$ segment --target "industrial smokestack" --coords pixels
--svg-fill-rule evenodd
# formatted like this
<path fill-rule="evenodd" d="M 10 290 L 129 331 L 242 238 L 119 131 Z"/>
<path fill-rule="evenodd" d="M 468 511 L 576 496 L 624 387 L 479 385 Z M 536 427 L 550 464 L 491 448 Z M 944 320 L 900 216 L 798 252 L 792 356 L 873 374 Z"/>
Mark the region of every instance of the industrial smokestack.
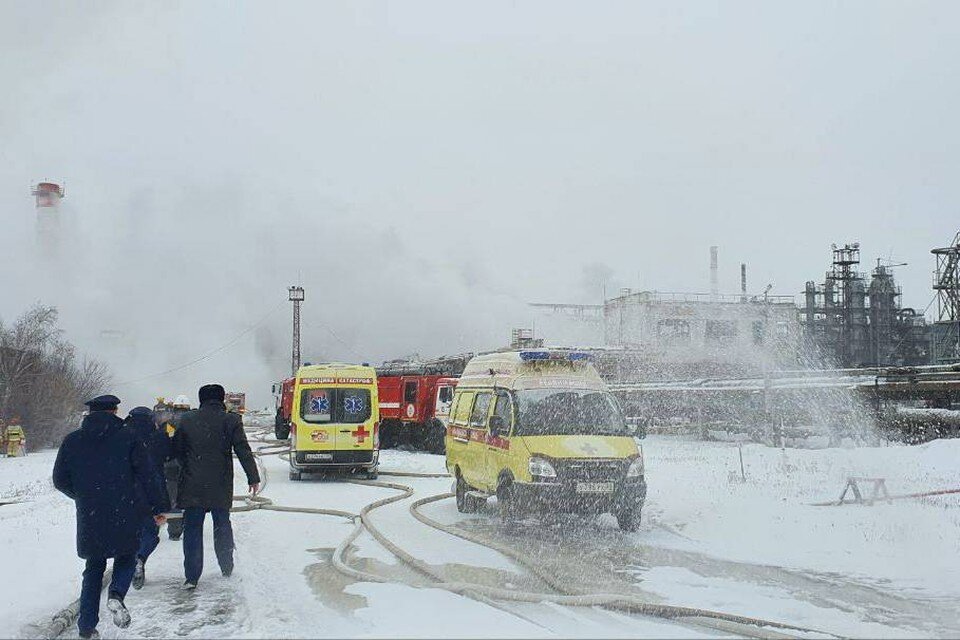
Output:
<path fill-rule="evenodd" d="M 718 246 L 710 246 L 710 277 L 711 295 L 713 299 L 717 299 L 719 294 L 718 275 Z"/>
<path fill-rule="evenodd" d="M 742 262 L 740 266 L 741 276 L 741 302 L 746 302 L 747 296 L 747 285 L 746 264 Z"/>

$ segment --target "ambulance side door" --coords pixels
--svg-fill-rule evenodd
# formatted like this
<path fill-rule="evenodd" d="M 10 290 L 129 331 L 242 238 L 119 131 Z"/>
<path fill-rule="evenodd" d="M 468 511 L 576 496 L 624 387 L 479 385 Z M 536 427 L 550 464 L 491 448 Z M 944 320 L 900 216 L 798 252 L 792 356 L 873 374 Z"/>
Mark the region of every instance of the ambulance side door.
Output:
<path fill-rule="evenodd" d="M 491 419 L 495 417 L 503 425 L 496 435 L 491 429 L 487 439 L 486 476 L 493 483 L 488 489 L 495 492 L 497 480 L 501 471 L 510 467 L 510 436 L 513 423 L 513 414 L 512 401 L 508 392 L 504 390 L 498 390 L 494 398 L 494 403 L 491 413 Z"/>
<path fill-rule="evenodd" d="M 468 483 L 475 487 L 484 488 L 489 486 L 486 472 L 488 467 L 487 458 L 487 444 L 489 411 L 493 395 L 488 391 L 479 391 L 476 395 L 470 415 L 469 422 L 468 464 L 469 474 L 465 468 L 463 474 Z"/>
<path fill-rule="evenodd" d="M 448 460 L 448 468 L 452 474 L 455 467 L 459 467 L 464 474 L 468 464 L 469 456 L 468 448 L 469 442 L 469 419 L 475 395 L 474 391 L 460 391 L 456 395 L 452 410 L 446 443 L 446 453 Z"/>

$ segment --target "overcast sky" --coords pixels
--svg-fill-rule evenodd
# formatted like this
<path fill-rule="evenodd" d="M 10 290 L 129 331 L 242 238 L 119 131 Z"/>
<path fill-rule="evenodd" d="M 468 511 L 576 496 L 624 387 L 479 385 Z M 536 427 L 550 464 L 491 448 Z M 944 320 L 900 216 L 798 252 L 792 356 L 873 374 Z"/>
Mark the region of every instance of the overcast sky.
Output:
<path fill-rule="evenodd" d="M 507 341 L 510 327 L 530 323 L 526 301 L 600 302 L 600 286 L 689 291 L 708 289 L 709 245 L 719 245 L 721 289 L 738 290 L 740 261 L 749 263 L 750 290 L 795 294 L 829 267 L 830 244 L 860 241 L 867 268 L 880 256 L 909 264 L 897 270 L 906 305 L 923 309 L 930 300 L 931 247 L 948 244 L 960 225 L 960 76 L 960 2 L 557 2 L 58 3 L 0 2 L 0 200 L 5 254 L 0 275 L 0 317 L 7 320 L 37 300 L 60 306 L 69 337 L 112 362 L 120 396 L 176 395 L 214 378 L 251 392 L 257 404 L 269 403 L 269 384 L 288 370 L 289 316 L 285 286 L 298 281 L 308 290 L 303 319 L 306 358 L 380 361 L 414 352 L 429 355 L 495 347 Z M 61 245 L 52 253 L 37 246 L 30 185 L 42 177 L 66 181 Z M 195 366 L 154 377 L 235 340 Z"/>

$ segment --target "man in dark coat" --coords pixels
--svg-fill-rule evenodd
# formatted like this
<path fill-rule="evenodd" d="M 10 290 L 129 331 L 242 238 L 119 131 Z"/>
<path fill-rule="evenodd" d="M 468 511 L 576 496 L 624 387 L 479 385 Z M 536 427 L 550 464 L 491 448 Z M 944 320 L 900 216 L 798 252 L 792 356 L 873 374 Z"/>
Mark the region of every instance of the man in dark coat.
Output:
<path fill-rule="evenodd" d="M 206 513 L 211 513 L 214 527 L 214 546 L 220 569 L 224 576 L 231 576 L 234 566 L 233 558 L 234 540 L 229 516 L 233 494 L 233 452 L 237 456 L 246 474 L 250 492 L 255 495 L 259 488 L 260 479 L 255 460 L 243 430 L 242 419 L 238 414 L 226 412 L 224 401 L 225 392 L 221 384 L 203 385 L 199 391 L 200 409 L 189 411 L 181 417 L 173 439 L 174 454 L 181 464 L 178 505 L 183 511 L 184 589 L 195 589 L 203 569 L 203 525 Z"/>
<path fill-rule="evenodd" d="M 162 430 L 158 429 L 152 410 L 141 405 L 131 410 L 124 424 L 132 430 L 145 447 L 149 456 L 152 474 L 160 493 L 164 499 L 163 510 L 168 511 L 170 506 L 167 492 L 164 465 L 171 453 L 171 440 Z M 159 527 L 148 510 L 144 515 L 140 535 L 140 543 L 132 585 L 136 589 L 141 589 L 145 581 L 145 563 L 159 543 Z M 147 502 L 145 489 L 138 484 L 138 501 L 146 507 Z"/>
<path fill-rule="evenodd" d="M 143 505 L 139 503 L 137 484 L 141 485 L 145 493 L 145 499 L 158 524 L 163 524 L 163 500 L 145 447 L 131 430 L 123 428 L 123 421 L 116 414 L 120 400 L 111 394 L 88 401 L 89 413 L 82 421 L 81 428 L 67 435 L 59 449 L 53 471 L 53 482 L 57 489 L 75 501 L 77 520 L 77 556 L 86 560 L 81 589 L 78 628 L 81 638 L 96 637 L 103 575 L 108 557 L 113 559 L 113 574 L 109 588 L 107 607 L 111 612 L 114 623 L 123 628 L 130 624 L 130 615 L 123 602 L 132 579 L 143 518 Z"/>

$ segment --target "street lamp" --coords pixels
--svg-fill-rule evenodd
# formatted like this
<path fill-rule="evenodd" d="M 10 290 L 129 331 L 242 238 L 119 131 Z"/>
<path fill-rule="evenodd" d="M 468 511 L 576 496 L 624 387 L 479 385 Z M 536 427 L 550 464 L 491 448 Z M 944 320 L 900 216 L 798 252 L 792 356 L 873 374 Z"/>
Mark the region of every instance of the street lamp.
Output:
<path fill-rule="evenodd" d="M 293 304 L 293 326 L 291 366 L 292 370 L 291 375 L 295 375 L 300 366 L 301 359 L 300 338 L 300 306 L 305 297 L 303 287 L 299 286 L 290 286 L 288 289 L 288 298 Z"/>

